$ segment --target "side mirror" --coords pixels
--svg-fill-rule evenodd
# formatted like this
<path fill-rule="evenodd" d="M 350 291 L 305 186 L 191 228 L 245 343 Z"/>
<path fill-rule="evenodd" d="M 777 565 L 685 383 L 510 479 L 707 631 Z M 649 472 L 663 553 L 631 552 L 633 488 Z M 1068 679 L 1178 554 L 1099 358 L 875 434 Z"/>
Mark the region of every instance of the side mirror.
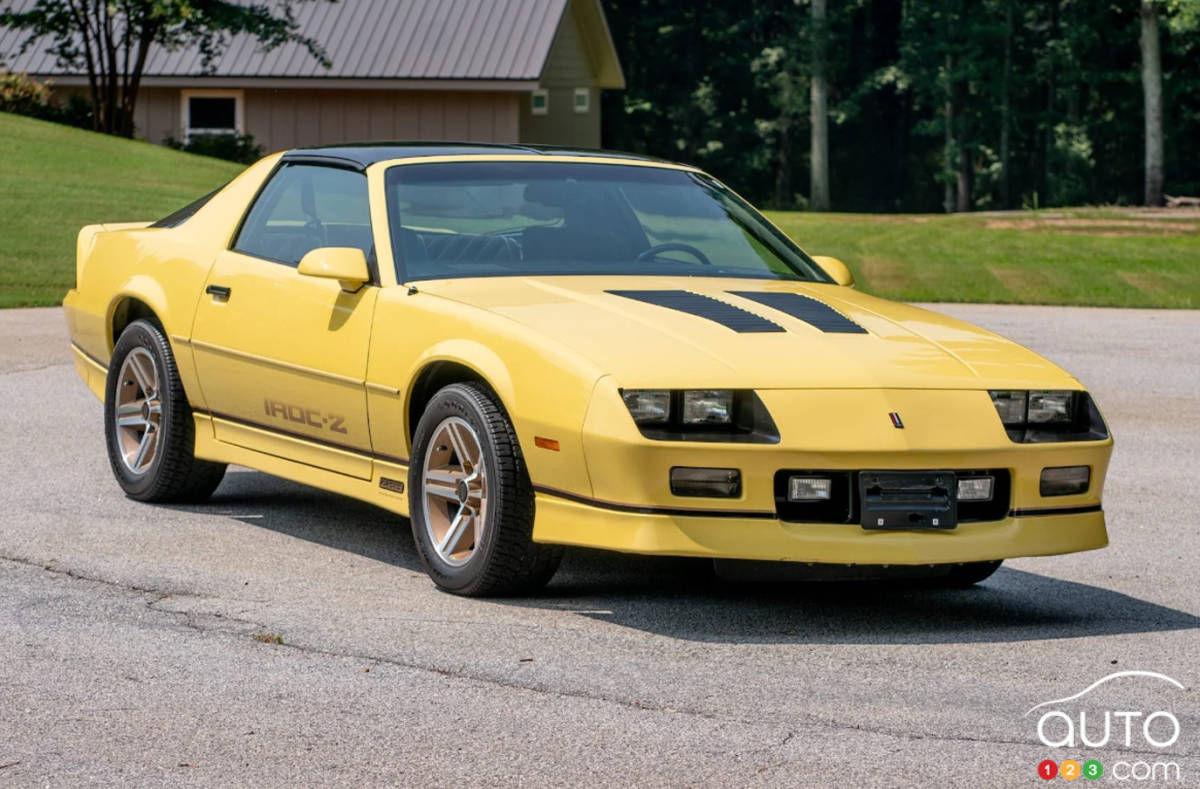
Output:
<path fill-rule="evenodd" d="M 303 275 L 329 279 L 337 279 L 344 291 L 351 293 L 357 292 L 370 278 L 366 257 L 361 249 L 349 247 L 322 247 L 310 251 L 301 260 L 298 267 L 298 272 Z"/>
<path fill-rule="evenodd" d="M 821 267 L 823 271 L 833 279 L 835 283 L 841 286 L 854 287 L 854 277 L 850 270 L 843 262 L 836 258 L 827 256 L 813 256 L 812 259 Z"/>

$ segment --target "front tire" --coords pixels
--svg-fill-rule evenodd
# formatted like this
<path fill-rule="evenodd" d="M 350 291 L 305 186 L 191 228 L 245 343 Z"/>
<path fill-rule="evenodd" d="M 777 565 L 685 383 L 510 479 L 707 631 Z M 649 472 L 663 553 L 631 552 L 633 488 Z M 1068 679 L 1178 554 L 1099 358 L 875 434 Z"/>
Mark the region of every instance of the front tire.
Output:
<path fill-rule="evenodd" d="M 194 457 L 194 421 L 170 346 L 160 327 L 146 319 L 130 323 L 118 338 L 109 366 L 104 407 L 106 442 L 111 467 L 120 486 L 129 497 L 144 502 L 197 502 L 206 499 L 218 486 L 225 472 L 226 465 L 201 460 Z"/>
<path fill-rule="evenodd" d="M 467 596 L 510 595 L 534 591 L 549 581 L 561 561 L 562 548 L 533 543 L 534 493 L 515 432 L 496 396 L 479 383 L 463 383 L 446 386 L 433 397 L 417 426 L 409 474 L 410 513 L 414 539 L 427 573 L 441 589 Z"/>

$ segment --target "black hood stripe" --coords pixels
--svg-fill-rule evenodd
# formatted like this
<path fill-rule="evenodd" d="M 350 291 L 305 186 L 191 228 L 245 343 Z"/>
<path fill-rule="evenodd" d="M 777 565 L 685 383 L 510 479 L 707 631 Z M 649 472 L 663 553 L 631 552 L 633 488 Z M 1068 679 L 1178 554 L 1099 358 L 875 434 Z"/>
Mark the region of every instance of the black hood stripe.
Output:
<path fill-rule="evenodd" d="M 740 333 L 763 332 L 784 332 L 784 328 L 773 322 L 734 305 L 700 294 L 682 290 L 608 290 L 607 293 L 686 313 L 710 320 Z"/>
<path fill-rule="evenodd" d="M 824 332 L 831 333 L 868 333 L 866 329 L 846 317 L 828 305 L 814 298 L 791 292 L 733 291 L 727 291 L 732 295 L 748 299 L 806 322 Z"/>

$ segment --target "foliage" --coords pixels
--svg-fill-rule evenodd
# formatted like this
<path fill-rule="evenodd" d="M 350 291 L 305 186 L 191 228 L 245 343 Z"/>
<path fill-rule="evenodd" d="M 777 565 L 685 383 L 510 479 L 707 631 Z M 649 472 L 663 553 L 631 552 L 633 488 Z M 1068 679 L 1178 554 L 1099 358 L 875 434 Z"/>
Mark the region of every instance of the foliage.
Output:
<path fill-rule="evenodd" d="M 185 142 L 168 136 L 163 143 L 173 149 L 245 164 L 253 163 L 264 155 L 264 149 L 255 143 L 252 134 L 193 134 Z"/>
<path fill-rule="evenodd" d="M 0 111 L 36 117 L 47 108 L 50 102 L 50 89 L 48 85 L 37 81 L 25 74 L 0 71 Z"/>
<path fill-rule="evenodd" d="M 829 0 L 830 153 L 833 206 L 855 211 L 938 211 L 961 190 L 967 208 L 1015 208 L 1023 204 L 1140 203 L 1144 162 L 1142 96 L 1139 74 L 1140 0 Z M 666 4 L 653 0 L 604 0 L 629 88 L 604 95 L 604 141 L 607 146 L 692 162 L 707 168 L 758 203 L 783 207 L 802 206 L 808 182 L 808 9 L 805 0 L 699 0 L 686 4 Z M 1200 40 L 1200 0 L 1154 0 L 1161 7 L 1162 24 L 1167 192 L 1200 195 L 1200 161 L 1193 142 L 1200 138 L 1200 72 L 1195 68 Z"/>
<path fill-rule="evenodd" d="M 1200 29 L 1200 0 L 1164 0 L 1171 28 L 1177 32 L 1192 32 Z"/>
<path fill-rule="evenodd" d="M 46 40 L 60 67 L 87 71 L 93 109 L 92 118 L 95 129 L 132 138 L 134 131 L 134 110 L 144 67 L 152 48 L 195 48 L 201 53 L 205 70 L 227 48 L 233 36 L 244 34 L 256 39 L 265 51 L 290 42 L 297 43 L 325 66 L 330 65 L 319 43 L 299 32 L 292 5 L 307 0 L 280 0 L 274 4 L 228 0 L 30 0 L 19 9 L 0 10 L 0 25 L 26 32 L 19 52 Z"/>
<path fill-rule="evenodd" d="M 90 103 L 78 95 L 71 95 L 65 104 L 55 100 L 50 82 L 40 82 L 20 73 L 11 73 L 0 70 L 0 112 L 7 112 L 83 128 L 92 128 L 92 116 Z"/>

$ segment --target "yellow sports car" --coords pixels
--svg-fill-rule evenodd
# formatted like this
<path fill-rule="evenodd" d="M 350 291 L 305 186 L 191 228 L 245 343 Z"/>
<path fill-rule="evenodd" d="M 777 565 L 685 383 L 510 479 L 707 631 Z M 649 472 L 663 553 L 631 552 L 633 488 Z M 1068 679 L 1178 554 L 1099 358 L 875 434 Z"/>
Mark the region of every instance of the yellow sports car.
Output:
<path fill-rule="evenodd" d="M 422 561 L 436 585 L 464 595 L 509 594 L 538 588 L 554 573 L 564 545 L 718 559 L 737 570 L 777 561 L 849 568 L 900 566 L 958 585 L 983 580 L 1007 557 L 1059 554 L 1107 545 L 1100 495 L 1113 442 L 1094 401 L 1072 376 L 1020 345 L 959 321 L 855 291 L 848 268 L 833 258 L 809 256 L 728 188 L 696 168 L 625 155 L 510 145 L 379 144 L 296 150 L 264 159 L 212 194 L 157 222 L 88 226 L 77 237 L 77 284 L 64 301 L 78 372 L 105 406 L 104 424 L 112 470 L 127 496 L 157 502 L 204 499 L 232 462 L 367 501 L 409 517 Z"/>

